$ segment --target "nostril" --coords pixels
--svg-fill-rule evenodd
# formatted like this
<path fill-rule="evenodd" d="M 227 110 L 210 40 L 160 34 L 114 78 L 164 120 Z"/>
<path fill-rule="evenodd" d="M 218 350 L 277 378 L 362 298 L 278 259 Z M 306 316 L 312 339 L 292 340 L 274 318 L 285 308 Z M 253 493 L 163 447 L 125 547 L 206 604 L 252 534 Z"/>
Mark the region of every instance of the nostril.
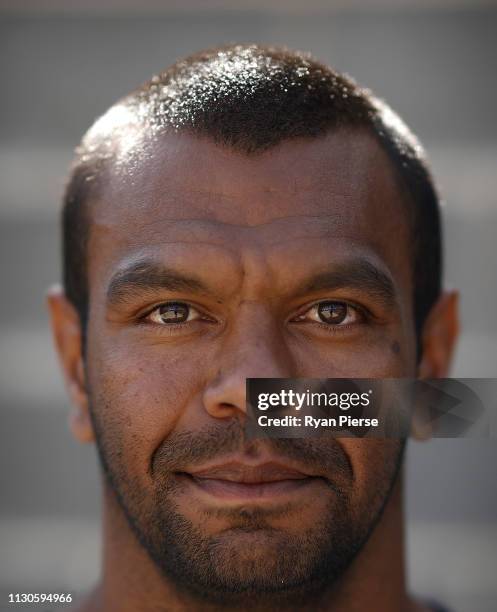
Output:
<path fill-rule="evenodd" d="M 221 410 L 225 410 L 226 412 L 230 412 L 230 413 L 236 410 L 237 410 L 237 408 L 234 404 L 223 402 L 219 404 L 219 409 Z"/>

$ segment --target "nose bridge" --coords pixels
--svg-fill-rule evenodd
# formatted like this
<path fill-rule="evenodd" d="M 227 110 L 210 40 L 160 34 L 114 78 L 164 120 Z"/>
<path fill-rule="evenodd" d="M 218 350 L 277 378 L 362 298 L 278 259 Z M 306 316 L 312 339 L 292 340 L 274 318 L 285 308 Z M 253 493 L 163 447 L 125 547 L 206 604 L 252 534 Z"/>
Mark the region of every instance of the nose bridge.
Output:
<path fill-rule="evenodd" d="M 239 307 L 239 315 L 236 322 L 233 326 L 232 333 L 228 335 L 221 359 L 226 372 L 230 372 L 234 375 L 244 375 L 244 378 L 253 377 L 291 377 L 292 361 L 282 333 L 282 329 L 274 314 L 270 312 L 269 307 L 255 300 L 244 300 Z"/>
<path fill-rule="evenodd" d="M 212 370 L 212 379 L 208 382 L 204 395 L 204 404 L 210 415 L 221 417 L 231 416 L 233 410 L 242 412 L 246 411 L 246 378 L 283 378 L 295 375 L 292 357 L 284 339 L 280 326 L 268 307 L 259 302 L 246 300 L 239 305 L 238 315 L 227 335 L 225 341 L 220 347 L 216 362 Z"/>

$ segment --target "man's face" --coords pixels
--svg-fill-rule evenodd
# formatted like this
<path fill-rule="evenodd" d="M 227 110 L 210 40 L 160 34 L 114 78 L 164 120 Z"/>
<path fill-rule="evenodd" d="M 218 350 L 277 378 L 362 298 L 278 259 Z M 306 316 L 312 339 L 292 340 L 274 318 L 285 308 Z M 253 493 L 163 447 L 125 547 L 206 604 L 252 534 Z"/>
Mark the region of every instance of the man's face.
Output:
<path fill-rule="evenodd" d="M 397 440 L 308 439 L 249 441 L 243 439 L 246 377 L 399 377 L 415 375 L 412 260 L 405 197 L 398 188 L 389 161 L 372 136 L 359 131 L 339 131 L 317 139 L 288 141 L 262 154 L 250 157 L 188 135 L 169 135 L 139 146 L 140 155 L 122 156 L 102 188 L 98 201 L 92 202 L 88 268 L 90 297 L 86 374 L 92 415 L 105 472 L 134 531 L 160 569 L 174 582 L 205 597 L 223 598 L 229 593 L 304 590 L 335 578 L 350 562 L 374 526 L 394 482 L 403 444 Z"/>

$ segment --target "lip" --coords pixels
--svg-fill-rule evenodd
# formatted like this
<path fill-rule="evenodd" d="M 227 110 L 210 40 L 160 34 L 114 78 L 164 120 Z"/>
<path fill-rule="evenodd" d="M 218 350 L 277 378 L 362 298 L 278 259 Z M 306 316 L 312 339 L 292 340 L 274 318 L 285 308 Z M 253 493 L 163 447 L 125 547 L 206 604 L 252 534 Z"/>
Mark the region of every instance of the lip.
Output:
<path fill-rule="evenodd" d="M 307 478 L 309 475 L 297 469 L 278 462 L 273 461 L 257 464 L 249 464 L 238 461 L 231 461 L 226 463 L 211 466 L 201 469 L 192 470 L 188 472 L 192 477 L 199 479 L 214 479 L 247 484 L 257 484 L 270 483 L 283 480 L 295 480 Z"/>
<path fill-rule="evenodd" d="M 283 497 L 294 496 L 308 487 L 317 483 L 322 483 L 323 479 L 282 463 L 273 461 L 257 464 L 248 464 L 237 460 L 225 463 L 180 473 L 185 478 L 201 493 L 219 500 L 232 501 L 240 500 L 245 502 L 251 499 L 258 501 L 263 501 L 279 500 Z"/>

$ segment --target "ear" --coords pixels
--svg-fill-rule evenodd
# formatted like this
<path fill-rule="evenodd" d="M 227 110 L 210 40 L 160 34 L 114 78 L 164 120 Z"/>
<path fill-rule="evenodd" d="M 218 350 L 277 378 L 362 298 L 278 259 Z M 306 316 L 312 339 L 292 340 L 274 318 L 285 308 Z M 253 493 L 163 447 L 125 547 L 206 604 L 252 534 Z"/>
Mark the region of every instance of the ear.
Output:
<path fill-rule="evenodd" d="M 459 296 L 457 291 L 444 291 L 432 308 L 423 326 L 421 344 L 422 353 L 418 371 L 418 378 L 443 378 L 448 376 L 455 346 L 459 333 L 459 321 L 458 310 Z"/>
<path fill-rule="evenodd" d="M 418 370 L 418 378 L 444 378 L 448 376 L 456 342 L 459 334 L 459 317 L 458 313 L 459 299 L 458 291 L 445 291 L 440 297 L 428 315 L 422 330 L 421 347 L 422 352 Z M 426 440 L 432 436 L 432 427 L 423 406 L 417 406 L 413 417 L 411 435 L 417 440 Z"/>
<path fill-rule="evenodd" d="M 53 286 L 47 293 L 47 302 L 51 320 L 52 333 L 67 387 L 73 407 L 69 417 L 70 428 L 75 438 L 84 443 L 93 442 L 95 438 L 89 411 L 89 403 L 85 380 L 85 373 L 82 350 L 82 330 L 79 316 L 75 308 L 65 295 L 60 286 Z"/>

